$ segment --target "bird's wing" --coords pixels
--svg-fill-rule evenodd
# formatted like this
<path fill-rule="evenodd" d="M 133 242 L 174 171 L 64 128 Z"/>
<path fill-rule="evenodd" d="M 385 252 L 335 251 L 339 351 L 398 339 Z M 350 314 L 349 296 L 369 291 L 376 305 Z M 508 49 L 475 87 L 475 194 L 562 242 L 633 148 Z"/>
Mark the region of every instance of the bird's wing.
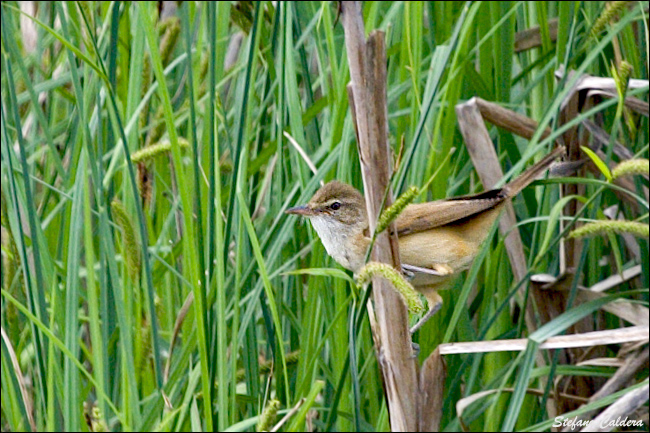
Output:
<path fill-rule="evenodd" d="M 562 145 L 551 152 L 501 189 L 494 189 L 477 194 L 441 200 L 430 203 L 409 205 L 396 220 L 397 235 L 403 235 L 415 233 L 450 224 L 456 223 L 477 214 L 493 208 L 509 198 L 513 197 L 533 181 L 542 173 L 559 157 L 565 153 L 565 149 Z"/>
<path fill-rule="evenodd" d="M 507 197 L 502 189 L 495 189 L 477 194 L 441 200 L 429 203 L 415 204 L 407 206 L 398 217 L 395 222 L 398 236 L 415 233 L 458 222 L 477 214 L 493 208 L 503 202 Z"/>

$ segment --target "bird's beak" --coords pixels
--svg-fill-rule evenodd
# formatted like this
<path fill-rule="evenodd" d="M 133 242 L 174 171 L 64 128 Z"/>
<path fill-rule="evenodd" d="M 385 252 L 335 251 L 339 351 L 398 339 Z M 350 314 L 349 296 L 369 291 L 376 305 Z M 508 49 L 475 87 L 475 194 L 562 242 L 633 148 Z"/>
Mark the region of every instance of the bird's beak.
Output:
<path fill-rule="evenodd" d="M 304 205 L 303 206 L 299 206 L 291 208 L 286 210 L 285 213 L 306 216 L 311 216 L 315 214 L 314 210 L 309 207 L 310 206 Z"/>

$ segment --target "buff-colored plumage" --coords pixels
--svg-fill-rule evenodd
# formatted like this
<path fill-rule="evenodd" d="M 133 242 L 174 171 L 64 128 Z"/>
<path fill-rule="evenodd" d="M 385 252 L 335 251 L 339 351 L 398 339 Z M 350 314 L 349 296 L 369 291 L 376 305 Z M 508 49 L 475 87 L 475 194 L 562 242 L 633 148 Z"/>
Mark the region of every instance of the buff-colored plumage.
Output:
<path fill-rule="evenodd" d="M 431 308 L 442 301 L 436 290 L 444 289 L 453 277 L 469 267 L 505 204 L 540 175 L 564 152 L 564 148 L 557 148 L 503 188 L 490 190 L 482 193 L 407 206 L 394 222 L 399 241 L 400 259 L 406 273 L 412 277 L 411 284 L 426 296 Z M 344 267 L 356 272 L 364 265 L 367 248 L 370 242 L 365 201 L 362 195 L 352 186 L 333 180 L 320 188 L 314 195 L 307 205 L 289 209 L 288 213 L 304 215 L 310 219 L 329 255 Z"/>

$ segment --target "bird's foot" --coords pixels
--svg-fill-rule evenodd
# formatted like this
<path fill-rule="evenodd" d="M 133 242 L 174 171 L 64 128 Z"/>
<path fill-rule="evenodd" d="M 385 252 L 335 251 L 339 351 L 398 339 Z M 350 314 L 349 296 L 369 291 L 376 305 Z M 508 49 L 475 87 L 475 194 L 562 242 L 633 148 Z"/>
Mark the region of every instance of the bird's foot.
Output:
<path fill-rule="evenodd" d="M 435 263 L 432 265 L 432 269 L 437 272 L 440 276 L 445 276 L 450 275 L 454 273 L 454 271 L 449 265 L 441 263 Z"/>
<path fill-rule="evenodd" d="M 420 352 L 420 348 L 419 344 L 415 343 L 416 342 L 411 342 L 412 346 L 412 353 L 411 358 L 413 359 L 418 357 Z"/>

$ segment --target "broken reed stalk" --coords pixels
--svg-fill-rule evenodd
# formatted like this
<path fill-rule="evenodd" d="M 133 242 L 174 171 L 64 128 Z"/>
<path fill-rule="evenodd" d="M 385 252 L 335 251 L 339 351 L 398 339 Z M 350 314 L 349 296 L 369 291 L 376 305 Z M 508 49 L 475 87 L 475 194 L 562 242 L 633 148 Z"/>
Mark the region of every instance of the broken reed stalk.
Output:
<path fill-rule="evenodd" d="M 485 119 L 498 126 L 525 138 L 531 139 L 538 126 L 537 122 L 525 116 L 503 108 L 493 103 L 475 97 L 464 103 L 455 106 L 459 127 L 469 154 L 485 189 L 493 188 L 503 176 L 503 172 L 491 138 L 485 123 Z M 499 227 L 502 234 L 509 234 L 504 240 L 505 248 L 516 280 L 520 281 L 526 277 L 528 269 L 522 240 L 518 229 L 510 231 L 511 227 L 516 227 L 516 217 L 512 203 L 508 203 L 499 221 Z M 535 314 L 532 303 L 526 303 L 525 319 L 528 329 L 532 330 L 536 329 Z M 536 355 L 538 365 L 545 365 L 545 360 L 539 351 Z M 554 414 L 554 409 L 549 402 L 546 408 Z M 524 293 L 526 289 L 526 283 L 520 287 L 520 293 Z M 551 134 L 549 130 L 543 132 L 544 136 Z"/>
<path fill-rule="evenodd" d="M 386 76 L 386 51 L 383 31 L 373 31 L 366 41 L 360 2 L 344 1 L 342 5 L 342 17 L 351 81 L 348 85 L 348 93 L 355 127 L 367 209 L 371 232 L 375 232 L 377 220 L 382 210 L 382 202 L 386 208 L 393 202 L 390 184 L 391 163 L 388 140 Z M 440 372 L 440 363 L 425 363 L 422 383 L 418 376 L 418 366 L 413 356 L 408 328 L 408 313 L 396 290 L 385 279 L 374 276 L 372 284 L 376 321 L 371 320 L 378 358 L 383 377 L 392 431 L 436 431 L 439 426 L 439 405 L 431 404 L 431 395 L 439 400 L 442 385 L 437 382 L 424 380 L 431 377 L 431 372 Z M 370 259 L 400 269 L 399 253 L 394 229 L 378 234 Z M 431 383 L 437 384 L 434 389 L 429 388 Z"/>

